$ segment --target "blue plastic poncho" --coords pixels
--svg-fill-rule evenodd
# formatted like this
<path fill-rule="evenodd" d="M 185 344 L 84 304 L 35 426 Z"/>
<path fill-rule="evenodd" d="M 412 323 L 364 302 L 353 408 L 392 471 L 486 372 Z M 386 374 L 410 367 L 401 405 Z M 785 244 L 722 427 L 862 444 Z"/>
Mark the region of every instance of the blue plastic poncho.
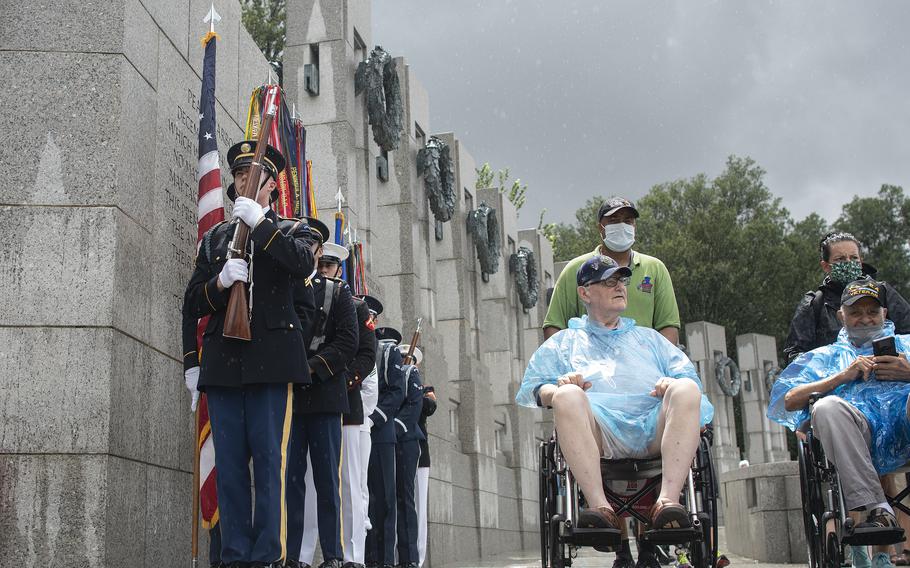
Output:
<path fill-rule="evenodd" d="M 876 380 L 873 372 L 867 381 L 860 379 L 842 385 L 827 394 L 840 397 L 858 409 L 867 418 L 872 436 L 871 453 L 874 466 L 879 474 L 885 474 L 905 464 L 910 458 L 910 422 L 907 418 L 907 400 L 910 393 L 910 383 Z M 857 348 L 848 341 L 845 328 L 841 330 L 835 343 L 804 353 L 795 359 L 781 374 L 774 384 L 767 413 L 768 418 L 795 430 L 809 418 L 808 407 L 793 412 L 786 410 L 784 398 L 788 391 L 797 386 L 818 381 L 844 370 L 860 355 L 872 356 L 872 347 Z M 905 354 L 910 353 L 910 335 L 895 335 L 895 345 L 898 352 Z M 885 336 L 894 335 L 894 324 L 886 320 L 884 328 Z"/>
<path fill-rule="evenodd" d="M 649 394 L 660 378 L 689 378 L 702 387 L 695 368 L 684 353 L 653 329 L 636 326 L 633 319 L 622 318 L 619 328 L 610 330 L 585 316 L 569 320 L 569 327 L 551 337 L 536 350 L 529 362 L 516 401 L 523 406 L 536 407 L 535 389 L 542 384 L 556 384 L 558 377 L 571 372 L 578 372 L 593 385 L 587 392 L 594 416 L 603 431 L 608 432 L 629 450 L 629 456 L 644 456 L 655 438 L 661 399 Z M 706 397 L 702 395 L 700 414 L 702 426 L 711 421 L 714 411 Z"/>

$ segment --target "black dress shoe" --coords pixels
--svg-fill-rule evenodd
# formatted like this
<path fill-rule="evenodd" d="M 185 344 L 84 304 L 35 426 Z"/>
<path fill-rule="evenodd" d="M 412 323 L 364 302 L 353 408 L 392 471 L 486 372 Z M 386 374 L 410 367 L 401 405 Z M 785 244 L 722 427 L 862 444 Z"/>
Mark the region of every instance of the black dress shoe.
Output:
<path fill-rule="evenodd" d="M 319 568 L 342 568 L 342 560 L 338 559 L 325 560 L 325 561 L 319 565 Z"/>
<path fill-rule="evenodd" d="M 357 563 L 351 562 L 347 562 L 342 565 L 342 568 L 365 568 L 364 565 Z"/>

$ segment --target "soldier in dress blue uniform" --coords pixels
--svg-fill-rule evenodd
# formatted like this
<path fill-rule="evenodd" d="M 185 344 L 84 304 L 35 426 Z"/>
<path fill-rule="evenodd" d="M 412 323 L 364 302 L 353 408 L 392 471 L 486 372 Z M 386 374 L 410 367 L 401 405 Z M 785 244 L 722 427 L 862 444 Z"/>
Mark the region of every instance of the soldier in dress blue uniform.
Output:
<path fill-rule="evenodd" d="M 396 426 L 394 420 L 404 400 L 405 388 L 401 354 L 396 347 L 401 340 L 401 334 L 396 330 L 388 327 L 376 328 L 379 345 L 377 352 L 379 399 L 376 409 L 370 417 L 372 424 L 372 448 L 369 463 L 369 475 L 368 482 L 370 495 L 369 510 L 370 529 L 367 534 L 365 561 L 368 567 L 380 566 L 391 567 L 395 565 L 396 517 L 395 447 L 397 442 Z"/>
<path fill-rule="evenodd" d="M 300 393 L 295 402 L 295 423 L 292 435 L 289 477 L 292 481 L 288 501 L 291 514 L 288 533 L 289 547 L 289 567 L 312 563 L 317 532 L 323 555 L 322 568 L 341 568 L 344 552 L 342 537 L 341 498 L 340 488 L 342 449 L 342 414 L 349 411 L 347 391 L 348 375 L 347 366 L 355 354 L 358 343 L 358 323 L 350 289 L 345 282 L 325 276 L 334 273 L 348 255 L 347 249 L 333 243 L 323 243 L 316 251 L 319 274 L 312 279 L 316 310 L 308 346 L 308 363 L 314 383 Z M 306 523 L 304 514 L 307 503 L 311 506 L 315 498 L 317 523 Z M 305 480 L 309 466 L 311 470 L 313 486 L 307 487 Z"/>
<path fill-rule="evenodd" d="M 198 385 L 188 385 L 207 392 L 217 471 L 216 481 L 222 542 L 221 559 L 227 566 L 276 567 L 282 565 L 287 552 L 285 533 L 287 509 L 285 505 L 287 444 L 291 430 L 293 387 L 311 382 L 304 343 L 299 331 L 302 324 L 294 308 L 293 289 L 295 280 L 310 275 L 314 265 L 307 226 L 295 220 L 282 220 L 268 207 L 277 195 L 274 183 L 285 162 L 279 151 L 269 146 L 262 161 L 263 169 L 256 200 L 237 196 L 232 212 L 235 222 L 216 225 L 203 237 L 193 273 L 184 296 L 183 317 L 193 320 L 211 316 L 204 334 Z M 235 282 L 250 282 L 250 313 L 251 341 L 243 341 L 222 336 L 230 289 Z M 242 141 L 229 149 L 228 158 L 235 184 L 246 184 L 256 147 L 256 141 Z M 228 259 L 228 248 L 238 221 L 250 226 L 250 239 L 243 258 Z M 255 518 L 250 488 L 255 481 Z M 236 195 L 234 183 L 228 189 L 229 196 Z M 252 459 L 253 479 L 248 468 Z"/>
<path fill-rule="evenodd" d="M 396 463 L 397 513 L 397 539 L 398 565 L 402 568 L 417 568 L 419 563 L 418 538 L 418 517 L 415 498 L 415 487 L 418 462 L 420 455 L 420 442 L 426 438 L 418 425 L 422 411 L 424 393 L 423 386 L 417 366 L 422 362 L 423 354 L 415 345 L 413 364 L 404 365 L 406 393 L 403 403 L 395 419 L 397 430 Z M 398 347 L 403 356 L 408 353 L 410 346 L 405 344 Z"/>

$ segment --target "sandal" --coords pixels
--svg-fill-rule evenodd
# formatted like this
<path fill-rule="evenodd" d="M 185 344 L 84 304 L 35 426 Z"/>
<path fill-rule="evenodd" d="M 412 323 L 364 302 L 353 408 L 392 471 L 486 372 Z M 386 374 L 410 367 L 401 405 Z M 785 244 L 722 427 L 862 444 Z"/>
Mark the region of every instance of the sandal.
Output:
<path fill-rule="evenodd" d="M 893 513 L 883 508 L 878 507 L 871 510 L 866 520 L 856 525 L 854 529 L 878 530 L 883 530 L 896 529 L 900 528 Z"/>
<path fill-rule="evenodd" d="M 618 517 L 614 511 L 606 506 L 593 509 L 589 508 L 580 512 L 577 524 L 578 528 L 585 529 L 600 529 L 619 530 L 621 525 Z"/>
<path fill-rule="evenodd" d="M 652 530 L 691 528 L 691 523 L 688 511 L 681 504 L 673 502 L 668 499 L 659 499 L 652 507 L 650 514 Z"/>

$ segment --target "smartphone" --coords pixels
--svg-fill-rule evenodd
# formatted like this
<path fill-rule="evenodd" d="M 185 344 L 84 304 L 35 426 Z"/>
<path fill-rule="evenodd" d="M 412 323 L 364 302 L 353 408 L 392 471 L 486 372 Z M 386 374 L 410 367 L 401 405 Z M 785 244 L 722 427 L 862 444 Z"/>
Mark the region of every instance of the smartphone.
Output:
<path fill-rule="evenodd" d="M 898 356 L 895 345 L 895 340 L 893 336 L 890 336 L 877 339 L 872 342 L 873 346 L 873 352 L 874 356 Z"/>

